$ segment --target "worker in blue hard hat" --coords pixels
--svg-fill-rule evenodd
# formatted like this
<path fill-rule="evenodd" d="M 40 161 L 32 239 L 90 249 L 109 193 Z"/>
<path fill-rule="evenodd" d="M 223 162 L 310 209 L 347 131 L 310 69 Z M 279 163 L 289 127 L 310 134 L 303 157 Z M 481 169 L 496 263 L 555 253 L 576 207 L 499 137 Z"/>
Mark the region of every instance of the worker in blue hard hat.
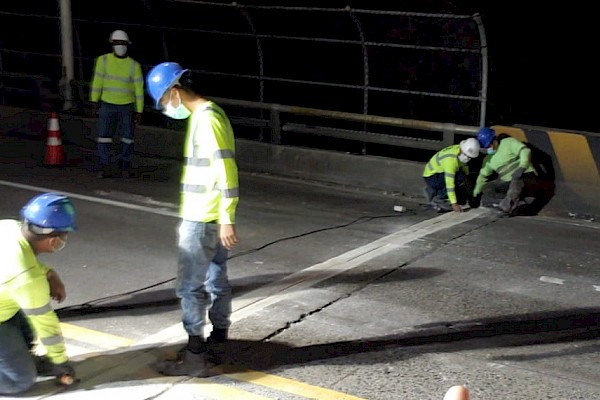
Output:
<path fill-rule="evenodd" d="M 496 135 L 495 130 L 491 128 L 487 127 L 483 127 L 478 131 L 477 138 L 478 142 L 479 140 L 481 151 L 485 153 L 493 153 L 492 145 Z"/>
<path fill-rule="evenodd" d="M 71 380 L 61 382 L 72 382 L 76 375 L 69 361 L 58 318 L 52 307 L 51 300 L 62 302 L 66 296 L 64 284 L 56 272 L 38 259 L 38 254 L 58 252 L 65 247 L 68 235 L 76 229 L 75 212 L 72 202 L 67 196 L 51 193 L 44 193 L 31 199 L 21 210 L 22 220 L 6 219 L 0 221 L 0 323 L 0 394 L 12 394 L 21 393 L 32 387 L 39 375 L 62 377 L 68 376 Z M 36 342 L 40 342 L 46 354 L 42 356 L 34 354 Z"/>
<path fill-rule="evenodd" d="M 514 215 L 515 210 L 522 204 L 526 186 L 532 187 L 536 186 L 536 181 L 537 172 L 532 162 L 532 153 L 530 148 L 524 143 L 517 139 L 505 134 L 497 136 L 494 129 L 484 127 L 479 130 L 477 137 L 482 148 L 485 149 L 486 155 L 482 163 L 473 191 L 473 199 L 471 206 L 476 207 L 480 204 L 484 186 L 489 186 L 493 181 L 494 191 L 507 193 L 499 203 L 498 208 L 508 215 Z"/>
<path fill-rule="evenodd" d="M 154 102 L 154 106 L 172 119 L 189 119 L 183 154 L 185 161 L 181 178 L 181 198 L 178 246 L 179 251 L 176 293 L 181 301 L 183 326 L 188 336 L 188 343 L 178 354 L 177 359 L 162 361 L 156 365 L 158 372 L 167 375 L 208 376 L 212 358 L 209 353 L 225 346 L 231 321 L 232 304 L 231 287 L 227 273 L 228 250 L 234 247 L 238 242 L 235 226 L 236 209 L 239 201 L 238 171 L 235 156 L 235 139 L 231 124 L 224 110 L 215 103 L 200 96 L 194 87 L 188 70 L 173 62 L 164 62 L 151 69 L 146 78 L 146 87 Z M 213 329 L 209 337 L 204 339 L 205 315 L 207 310 Z"/>

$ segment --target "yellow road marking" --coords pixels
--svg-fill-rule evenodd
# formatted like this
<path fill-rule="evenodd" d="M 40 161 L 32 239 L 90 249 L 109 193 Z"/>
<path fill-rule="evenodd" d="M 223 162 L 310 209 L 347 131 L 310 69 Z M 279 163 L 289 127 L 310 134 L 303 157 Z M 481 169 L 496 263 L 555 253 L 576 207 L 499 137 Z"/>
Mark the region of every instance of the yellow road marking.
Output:
<path fill-rule="evenodd" d="M 196 394 L 200 394 L 204 397 L 209 397 L 217 400 L 226 399 L 262 400 L 270 400 L 270 398 L 254 394 L 253 393 L 231 387 L 213 383 L 203 379 L 201 382 L 190 384 L 180 384 L 173 386 L 173 388 L 159 397 L 159 399 L 168 399 L 172 398 L 176 399 L 187 398 L 191 395 L 190 391 Z M 195 378 L 192 382 L 198 382 Z"/>
<path fill-rule="evenodd" d="M 66 338 L 88 343 L 111 349 L 118 347 L 127 347 L 135 343 L 133 340 L 105 333 L 66 323 L 60 323 L 63 335 Z"/>
<path fill-rule="evenodd" d="M 67 354 L 70 359 L 77 360 L 81 359 L 83 355 L 87 358 L 94 356 L 98 356 L 102 354 L 97 351 L 90 351 L 90 349 L 80 346 L 67 343 L 66 346 L 67 350 Z"/>
<path fill-rule="evenodd" d="M 301 396 L 306 398 L 324 400 L 364 400 L 364 399 L 328 389 L 311 385 L 290 379 L 257 371 L 239 369 L 231 366 L 220 366 L 214 369 L 223 371 L 223 375 L 232 379 L 262 386 L 284 392 Z"/>
<path fill-rule="evenodd" d="M 290 379 L 255 371 L 236 368 L 232 366 L 219 366 L 214 369 L 221 374 L 232 379 L 311 399 L 328 400 L 364 400 L 364 399 L 328 389 L 311 385 Z M 117 336 L 66 323 L 60 323 L 65 338 L 109 349 L 132 346 L 136 341 Z M 202 379 L 202 383 L 193 384 L 193 391 L 216 399 L 231 398 L 242 398 L 250 400 L 268 400 L 269 398 L 256 395 L 249 392 L 239 390 L 225 385 L 212 383 Z M 83 347 L 77 345 L 67 344 L 68 353 L 73 356 L 81 356 L 85 355 L 85 359 L 90 360 L 90 355 L 102 355 L 98 352 L 91 353 Z M 191 385 L 176 385 L 173 389 L 169 390 L 169 394 L 175 391 L 183 390 Z"/>

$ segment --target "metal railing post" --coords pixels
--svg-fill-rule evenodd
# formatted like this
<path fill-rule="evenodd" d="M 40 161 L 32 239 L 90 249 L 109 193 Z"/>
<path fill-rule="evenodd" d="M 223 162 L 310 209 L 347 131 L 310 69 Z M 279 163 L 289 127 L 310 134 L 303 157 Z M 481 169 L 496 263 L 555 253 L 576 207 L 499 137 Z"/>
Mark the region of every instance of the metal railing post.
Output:
<path fill-rule="evenodd" d="M 281 144 L 281 129 L 280 112 L 277 105 L 273 105 L 270 109 L 270 120 L 271 136 L 270 141 L 274 144 Z"/>

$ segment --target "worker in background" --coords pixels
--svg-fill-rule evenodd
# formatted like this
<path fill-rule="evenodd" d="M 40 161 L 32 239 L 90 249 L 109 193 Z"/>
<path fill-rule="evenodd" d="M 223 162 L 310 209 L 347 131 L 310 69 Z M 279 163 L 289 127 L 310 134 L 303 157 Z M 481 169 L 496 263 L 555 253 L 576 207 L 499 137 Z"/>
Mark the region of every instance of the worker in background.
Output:
<path fill-rule="evenodd" d="M 144 84 L 142 71 L 140 63 L 128 56 L 128 47 L 131 43 L 126 32 L 116 29 L 110 36 L 109 40 L 114 50 L 110 53 L 104 54 L 96 58 L 90 90 L 90 100 L 94 105 L 93 116 L 97 113 L 99 118 L 97 135 L 98 177 L 103 178 L 112 176 L 113 169 L 110 155 L 112 146 L 114 133 L 118 131 L 121 145 L 121 158 L 120 165 L 121 175 L 126 178 L 130 176 L 132 167 L 134 147 L 134 125 L 140 123 L 144 105 Z"/>
<path fill-rule="evenodd" d="M 227 341 L 228 331 L 231 324 L 232 292 L 227 273 L 228 250 L 234 247 L 238 241 L 235 226 L 236 209 L 239 199 L 238 170 L 235 158 L 235 139 L 231 124 L 223 109 L 213 102 L 200 96 L 194 87 L 189 72 L 176 63 L 166 62 L 154 67 L 146 76 L 146 86 L 156 108 L 161 110 L 167 116 L 174 119 L 189 119 L 183 157 L 185 161 L 181 181 L 181 198 L 178 246 L 179 250 L 176 292 L 181 301 L 183 326 L 188 336 L 188 343 L 178 354 L 177 359 L 162 361 L 156 365 L 157 372 L 167 375 L 208 376 L 211 365 L 209 351 L 222 346 Z M 207 310 L 213 329 L 209 337 L 204 339 L 204 330 Z"/>
<path fill-rule="evenodd" d="M 5 219 L 0 221 L 0 394 L 14 394 L 24 392 L 34 385 L 38 375 L 58 377 L 60 382 L 68 384 L 74 379 L 75 373 L 69 362 L 58 318 L 51 305 L 51 299 L 61 302 L 66 298 L 65 288 L 58 274 L 38 259 L 40 253 L 55 253 L 64 248 L 69 233 L 76 229 L 74 208 L 69 198 L 58 194 L 46 193 L 33 197 L 21 211 L 22 220 Z M 34 354 L 34 344 L 37 340 L 41 343 L 46 352 L 43 357 Z"/>
<path fill-rule="evenodd" d="M 446 147 L 435 154 L 426 165 L 422 175 L 426 184 L 425 190 L 426 202 L 434 209 L 439 212 L 449 211 L 462 212 L 461 204 L 466 204 L 467 198 L 470 194 L 469 192 L 467 179 L 469 172 L 467 164 L 471 159 L 475 158 L 479 155 L 480 147 L 478 140 L 474 138 L 470 138 L 461 141 L 460 143 Z"/>
<path fill-rule="evenodd" d="M 473 190 L 473 196 L 474 200 L 472 206 L 476 207 L 480 205 L 484 187 L 489 183 L 494 182 L 496 192 L 506 192 L 505 197 L 498 203 L 498 208 L 508 215 L 513 215 L 523 198 L 526 184 L 531 187 L 535 186 L 537 173 L 532 163 L 531 149 L 522 142 L 508 135 L 497 135 L 493 129 L 485 127 L 480 129 L 477 136 L 481 147 L 486 153 Z M 493 175 L 494 179 L 490 180 Z"/>

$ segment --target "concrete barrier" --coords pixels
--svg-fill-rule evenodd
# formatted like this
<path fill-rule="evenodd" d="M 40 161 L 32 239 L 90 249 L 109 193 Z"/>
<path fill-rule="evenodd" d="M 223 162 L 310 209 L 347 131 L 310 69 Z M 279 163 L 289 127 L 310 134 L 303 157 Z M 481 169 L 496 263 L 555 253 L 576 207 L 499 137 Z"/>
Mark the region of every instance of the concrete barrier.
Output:
<path fill-rule="evenodd" d="M 552 173 L 555 177 L 557 188 L 557 193 L 554 200 L 555 204 L 573 214 L 589 214 L 600 215 L 600 135 L 595 133 L 572 132 L 540 127 L 521 125 L 511 127 L 501 126 L 493 126 L 497 134 L 504 133 L 530 144 L 537 153 L 537 157 L 547 157 L 548 164 L 552 166 Z"/>
<path fill-rule="evenodd" d="M 236 140 L 238 165 L 242 171 L 257 172 L 305 180 L 371 190 L 421 199 L 424 184 L 421 174 L 425 163 L 386 158 L 271 144 L 241 139 Z M 498 133 L 506 133 L 530 143 L 547 157 L 555 175 L 556 193 L 550 204 L 563 213 L 576 215 L 600 215 L 600 176 L 599 172 L 600 138 L 576 133 L 529 127 L 516 127 L 494 126 Z M 136 131 L 135 139 L 137 158 L 143 155 L 180 160 L 185 132 L 181 131 L 145 126 L 140 126 Z M 48 113 L 0 106 L 1 132 L 17 131 L 25 135 L 44 137 Z M 95 144 L 96 119 L 71 116 L 62 114 L 60 120 L 64 143 L 70 143 L 93 151 Z"/>

